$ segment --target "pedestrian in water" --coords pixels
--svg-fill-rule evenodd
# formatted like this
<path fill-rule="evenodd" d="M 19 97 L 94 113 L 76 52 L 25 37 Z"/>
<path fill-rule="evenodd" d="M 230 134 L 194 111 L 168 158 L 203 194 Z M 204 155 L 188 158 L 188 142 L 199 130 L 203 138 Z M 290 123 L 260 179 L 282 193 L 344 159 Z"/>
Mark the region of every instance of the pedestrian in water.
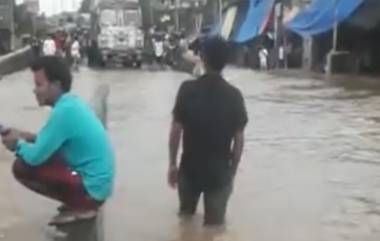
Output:
<path fill-rule="evenodd" d="M 228 60 L 228 45 L 224 40 L 218 37 L 208 37 L 201 42 L 200 54 L 204 64 L 206 73 L 197 79 L 183 83 L 178 92 L 173 112 L 173 118 L 170 133 L 169 149 L 170 158 L 168 174 L 168 182 L 171 187 L 178 188 L 180 207 L 179 214 L 183 217 L 191 217 L 195 213 L 200 196 L 203 192 L 205 210 L 204 225 L 224 225 L 227 205 L 233 186 L 244 145 L 244 130 L 248 120 L 247 114 L 242 94 L 238 89 L 227 82 L 222 76 L 222 72 Z M 184 146 L 179 168 L 177 164 L 177 155 L 181 138 Z"/>
<path fill-rule="evenodd" d="M 260 64 L 260 69 L 264 71 L 268 70 L 268 60 L 269 54 L 267 49 L 263 46 L 262 45 L 259 49 L 259 54 L 258 52 L 259 56 Z"/>
<path fill-rule="evenodd" d="M 35 87 L 34 92 L 40 106 L 51 106 L 52 110 L 46 123 L 37 135 L 9 128 L 1 132 L 3 144 L 18 157 L 13 166 L 13 173 L 17 180 L 26 187 L 44 196 L 58 201 L 63 204 L 59 209 L 59 213 L 50 223 L 54 225 L 59 225 L 75 221 L 93 218 L 97 215 L 97 211 L 108 199 L 112 193 L 114 174 L 114 154 L 105 129 L 100 121 L 90 107 L 79 98 L 70 92 L 72 80 L 70 70 L 61 58 L 49 56 L 40 58 L 33 63 L 31 67 L 34 77 Z"/>
<path fill-rule="evenodd" d="M 73 42 L 71 43 L 71 47 L 70 51 L 71 51 L 72 65 L 73 69 L 77 71 L 79 70 L 79 68 L 81 57 L 80 51 L 81 47 L 77 36 L 75 36 Z"/>
<path fill-rule="evenodd" d="M 52 36 L 51 34 L 47 36 L 43 43 L 43 47 L 42 52 L 44 56 L 55 56 L 57 52 L 57 49 L 56 44 L 53 38 L 53 34 Z"/>

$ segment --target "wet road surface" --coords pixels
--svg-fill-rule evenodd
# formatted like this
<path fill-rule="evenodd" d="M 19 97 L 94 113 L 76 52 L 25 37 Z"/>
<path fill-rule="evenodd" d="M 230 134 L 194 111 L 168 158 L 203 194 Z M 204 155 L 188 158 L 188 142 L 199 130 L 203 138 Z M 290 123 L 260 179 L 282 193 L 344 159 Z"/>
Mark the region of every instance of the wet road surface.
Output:
<path fill-rule="evenodd" d="M 109 129 L 117 156 L 117 175 L 114 198 L 107 204 L 105 215 L 105 233 L 107 241 L 249 241 L 253 240 L 268 241 L 278 240 L 305 241 L 338 241 L 342 240 L 365 241 L 380 241 L 380 89 L 362 89 L 355 83 L 355 87 L 336 85 L 321 80 L 284 78 L 245 70 L 229 69 L 225 74 L 228 79 L 242 90 L 245 97 L 250 119 L 246 134 L 246 148 L 229 208 L 227 230 L 223 232 L 202 229 L 202 207 L 192 222 L 182 225 L 176 217 L 177 201 L 176 193 L 167 187 L 166 182 L 168 128 L 170 123 L 170 114 L 176 92 L 182 80 L 187 79 L 188 75 L 168 71 L 156 72 L 110 70 L 98 72 L 84 69 L 76 77 L 75 90 L 87 99 L 97 84 L 108 83 L 111 88 L 109 103 Z M 54 212 L 56 204 L 36 196 L 20 187 L 10 176 L 9 169 L 12 157 L 0 149 L 0 214 L 0 240 L 20 240 L 27 237 L 30 241 L 46 239 L 45 223 Z M 28 72 L 22 72 L 5 78 L 0 84 L 1 116 L 4 124 L 13 123 L 19 127 L 35 130 L 40 126 L 48 111 L 37 108 L 30 90 L 31 84 Z"/>

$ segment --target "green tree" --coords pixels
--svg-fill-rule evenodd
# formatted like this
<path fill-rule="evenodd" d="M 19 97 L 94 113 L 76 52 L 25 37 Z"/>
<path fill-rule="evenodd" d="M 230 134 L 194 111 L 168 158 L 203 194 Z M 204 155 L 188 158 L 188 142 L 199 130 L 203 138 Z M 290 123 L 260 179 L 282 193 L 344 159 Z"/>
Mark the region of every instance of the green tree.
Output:
<path fill-rule="evenodd" d="M 91 6 L 92 0 L 83 0 L 81 3 L 81 5 L 79 11 L 83 13 L 89 13 L 91 9 L 90 10 Z"/>
<path fill-rule="evenodd" d="M 15 30 L 17 35 L 28 33 L 32 34 L 33 28 L 33 18 L 31 13 L 29 11 L 28 13 L 27 5 L 25 4 L 21 4 L 14 7 L 14 14 Z"/>
<path fill-rule="evenodd" d="M 142 12 L 142 22 L 144 30 L 146 30 L 146 31 L 153 25 L 153 21 L 152 4 L 151 0 L 139 0 L 140 7 Z"/>

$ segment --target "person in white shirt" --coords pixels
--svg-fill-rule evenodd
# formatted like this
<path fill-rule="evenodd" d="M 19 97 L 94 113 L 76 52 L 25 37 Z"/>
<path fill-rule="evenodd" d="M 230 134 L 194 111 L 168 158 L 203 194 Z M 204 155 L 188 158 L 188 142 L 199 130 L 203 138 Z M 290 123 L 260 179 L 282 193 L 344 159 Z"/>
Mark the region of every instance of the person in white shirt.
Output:
<path fill-rule="evenodd" d="M 158 38 L 153 40 L 153 44 L 156 60 L 158 64 L 162 64 L 164 52 L 164 43 L 162 39 Z"/>
<path fill-rule="evenodd" d="M 55 56 L 56 54 L 56 46 L 55 42 L 52 37 L 53 36 L 48 36 L 43 43 L 43 55 L 46 56 Z"/>
<path fill-rule="evenodd" d="M 71 45 L 71 55 L 73 62 L 73 66 L 75 70 L 77 70 L 79 69 L 80 57 L 81 59 L 80 50 L 80 45 L 77 37 L 75 37 L 74 40 Z"/>
<path fill-rule="evenodd" d="M 280 68 L 284 68 L 285 66 L 285 53 L 284 46 L 281 45 L 279 48 L 278 52 L 279 56 L 278 55 L 279 59 L 278 57 L 279 61 L 279 66 Z"/>
<path fill-rule="evenodd" d="M 260 68 L 262 70 L 268 70 L 268 56 L 269 54 L 266 48 L 265 47 L 261 47 L 259 51 Z"/>

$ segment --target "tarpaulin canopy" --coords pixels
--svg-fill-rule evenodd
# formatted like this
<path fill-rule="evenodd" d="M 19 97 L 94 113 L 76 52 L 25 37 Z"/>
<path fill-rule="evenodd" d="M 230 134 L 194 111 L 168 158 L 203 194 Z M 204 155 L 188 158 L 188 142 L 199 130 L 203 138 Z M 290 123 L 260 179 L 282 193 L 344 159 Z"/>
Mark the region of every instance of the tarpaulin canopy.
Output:
<path fill-rule="evenodd" d="M 287 25 L 289 29 L 303 36 L 311 36 L 325 32 L 333 28 L 334 24 L 335 16 L 335 0 L 313 0 L 310 6 L 306 8 L 302 11 L 290 21 Z M 364 0 L 337 0 L 336 10 L 336 19 L 338 23 L 339 23 L 345 20 L 353 14 L 357 8 L 363 4 Z"/>
<path fill-rule="evenodd" d="M 266 28 L 269 21 L 275 0 L 249 0 L 249 5 L 245 19 L 242 22 L 238 30 L 232 40 L 239 43 L 245 42 L 261 34 Z"/>

